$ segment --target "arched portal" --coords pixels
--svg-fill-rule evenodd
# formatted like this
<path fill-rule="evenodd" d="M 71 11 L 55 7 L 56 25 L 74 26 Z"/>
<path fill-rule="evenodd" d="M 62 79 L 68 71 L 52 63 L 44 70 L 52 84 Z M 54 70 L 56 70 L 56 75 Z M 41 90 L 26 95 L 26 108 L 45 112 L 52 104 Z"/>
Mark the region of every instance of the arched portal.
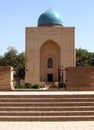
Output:
<path fill-rule="evenodd" d="M 41 46 L 40 51 L 40 81 L 43 82 L 53 82 L 58 81 L 58 66 L 60 66 L 60 48 L 58 44 L 52 40 L 49 40 L 47 41 Z"/>

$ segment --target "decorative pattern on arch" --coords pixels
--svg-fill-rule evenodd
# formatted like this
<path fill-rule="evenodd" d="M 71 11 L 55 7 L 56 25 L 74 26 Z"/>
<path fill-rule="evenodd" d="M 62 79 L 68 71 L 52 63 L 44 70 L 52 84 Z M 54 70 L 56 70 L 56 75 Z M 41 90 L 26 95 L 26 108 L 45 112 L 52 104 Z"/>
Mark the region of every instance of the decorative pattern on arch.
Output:
<path fill-rule="evenodd" d="M 52 74 L 53 76 L 53 81 L 58 81 L 58 66 L 60 66 L 60 46 L 55 41 L 51 40 L 46 40 L 48 41 L 44 42 L 40 48 L 40 81 L 43 82 L 47 82 L 47 75 Z"/>

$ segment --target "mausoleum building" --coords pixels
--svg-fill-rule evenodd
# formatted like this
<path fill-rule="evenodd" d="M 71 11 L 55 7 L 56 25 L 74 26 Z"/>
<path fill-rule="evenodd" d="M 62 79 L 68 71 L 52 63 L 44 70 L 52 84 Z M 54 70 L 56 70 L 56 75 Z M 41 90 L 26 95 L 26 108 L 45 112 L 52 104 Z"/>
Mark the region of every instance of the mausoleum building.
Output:
<path fill-rule="evenodd" d="M 50 8 L 39 16 L 38 20 L 38 24 L 37 27 L 26 27 L 26 71 L 25 82 L 31 83 L 33 84 L 37 83 L 39 84 L 43 83 L 56 82 L 58 81 L 58 69 L 60 66 L 67 67 L 75 67 L 75 28 L 73 27 L 64 27 L 63 24 L 63 19 L 61 15 L 54 10 Z"/>

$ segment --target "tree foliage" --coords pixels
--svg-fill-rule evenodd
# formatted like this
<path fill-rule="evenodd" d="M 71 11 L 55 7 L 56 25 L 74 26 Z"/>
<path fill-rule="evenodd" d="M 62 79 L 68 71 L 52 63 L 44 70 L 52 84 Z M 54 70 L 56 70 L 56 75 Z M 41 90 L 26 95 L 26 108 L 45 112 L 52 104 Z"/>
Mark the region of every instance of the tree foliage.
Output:
<path fill-rule="evenodd" d="M 17 69 L 17 58 L 18 54 L 17 50 L 11 47 L 10 46 L 7 50 L 8 51 L 4 54 L 3 61 L 3 65 L 5 66 L 9 66 L 7 65 L 14 67 L 12 68 Z"/>
<path fill-rule="evenodd" d="M 23 72 L 22 73 L 24 74 L 24 69 L 25 71 L 24 67 L 25 69 L 25 53 L 24 52 L 20 53 L 18 53 L 18 51 L 12 47 L 10 47 L 6 50 L 8 51 L 3 55 L 5 56 L 0 56 L 0 66 L 12 66 L 14 69 L 16 73 L 15 74 L 19 76 L 19 72 L 20 70 L 20 74 L 22 70 Z M 25 76 L 21 76 L 23 77 Z"/>
<path fill-rule="evenodd" d="M 89 52 L 85 49 L 78 48 L 80 49 L 76 49 L 76 66 L 94 66 L 94 53 L 90 52 Z"/>

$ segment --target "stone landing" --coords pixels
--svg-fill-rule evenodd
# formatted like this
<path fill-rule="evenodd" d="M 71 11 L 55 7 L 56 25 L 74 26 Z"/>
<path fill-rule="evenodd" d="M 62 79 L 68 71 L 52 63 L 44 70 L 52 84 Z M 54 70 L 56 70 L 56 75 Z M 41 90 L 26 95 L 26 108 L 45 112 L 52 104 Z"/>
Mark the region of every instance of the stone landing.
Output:
<path fill-rule="evenodd" d="M 87 122 L 89 121 L 86 122 L 84 121 L 81 121 L 77 122 L 0 122 L 0 129 L 3 130 L 94 130 L 94 121 L 90 122 L 92 121 Z"/>

